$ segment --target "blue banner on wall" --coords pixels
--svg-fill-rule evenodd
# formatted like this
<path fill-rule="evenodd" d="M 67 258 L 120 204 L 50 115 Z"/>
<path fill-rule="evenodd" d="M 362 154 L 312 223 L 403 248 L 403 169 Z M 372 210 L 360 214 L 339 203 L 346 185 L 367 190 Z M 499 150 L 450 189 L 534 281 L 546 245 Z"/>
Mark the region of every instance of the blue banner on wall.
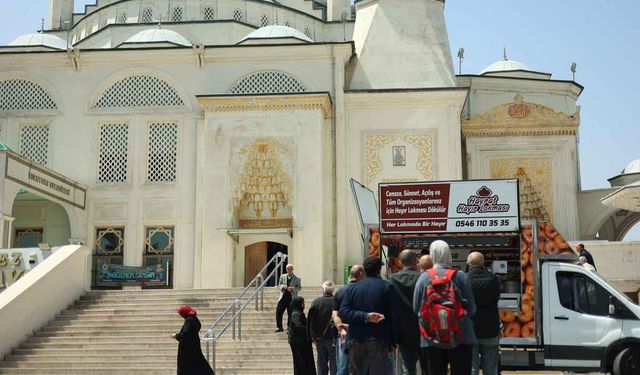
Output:
<path fill-rule="evenodd" d="M 125 266 L 117 264 L 111 264 L 109 259 L 97 259 L 97 266 L 98 274 L 96 278 L 96 286 L 117 286 L 130 285 L 153 286 L 168 286 L 167 278 L 168 276 L 168 263 L 166 262 L 139 267 Z"/>

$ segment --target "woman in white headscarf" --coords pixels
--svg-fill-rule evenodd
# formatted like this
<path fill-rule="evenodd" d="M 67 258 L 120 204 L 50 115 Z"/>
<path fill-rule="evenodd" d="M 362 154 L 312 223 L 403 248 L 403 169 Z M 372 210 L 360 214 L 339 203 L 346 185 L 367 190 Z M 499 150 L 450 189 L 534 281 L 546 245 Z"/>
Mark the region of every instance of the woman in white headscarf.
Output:
<path fill-rule="evenodd" d="M 460 320 L 462 338 L 456 348 L 445 349 L 438 347 L 430 347 L 425 337 L 421 335 L 421 358 L 429 361 L 429 375 L 446 375 L 450 364 L 452 375 L 467 375 L 471 373 L 472 363 L 472 348 L 477 344 L 472 322 L 470 318 L 475 313 L 476 309 L 472 290 L 466 275 L 463 271 L 457 270 L 451 279 L 460 293 L 460 298 L 466 313 Z M 434 264 L 433 268 L 440 277 L 444 277 L 446 270 L 451 268 L 452 259 L 450 247 L 445 241 L 437 240 L 430 244 L 429 252 Z M 427 272 L 423 272 L 419 278 L 415 288 L 413 305 L 415 313 L 419 315 L 425 300 L 425 293 L 431 282 L 431 275 Z"/>

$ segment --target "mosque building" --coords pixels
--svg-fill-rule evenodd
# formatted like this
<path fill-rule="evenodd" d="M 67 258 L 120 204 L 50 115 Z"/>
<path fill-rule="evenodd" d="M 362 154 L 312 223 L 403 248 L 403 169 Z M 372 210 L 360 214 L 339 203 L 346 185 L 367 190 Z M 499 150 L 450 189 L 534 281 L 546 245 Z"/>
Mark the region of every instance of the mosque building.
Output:
<path fill-rule="evenodd" d="M 574 81 L 560 80 L 505 56 L 477 74 L 456 75 L 445 23 L 443 0 L 337 0 L 100 0 L 73 14 L 74 0 L 51 0 L 47 30 L 18 37 L 0 50 L 0 135 L 5 175 L 2 181 L 2 247 L 83 243 L 93 248 L 94 270 L 106 262 L 134 266 L 169 263 L 172 288 L 212 288 L 244 285 L 277 250 L 286 253 L 308 286 L 329 278 L 341 281 L 342 266 L 362 259 L 362 245 L 349 182 L 353 177 L 375 192 L 380 182 L 504 178 L 518 178 L 529 194 L 531 218 L 552 221 L 567 240 L 604 239 L 619 240 L 640 218 L 640 204 L 632 203 L 640 188 L 629 179 L 640 174 L 638 161 L 612 180 L 613 188 L 589 192 L 581 191 L 578 153 L 580 110 L 577 101 L 584 87 Z"/>

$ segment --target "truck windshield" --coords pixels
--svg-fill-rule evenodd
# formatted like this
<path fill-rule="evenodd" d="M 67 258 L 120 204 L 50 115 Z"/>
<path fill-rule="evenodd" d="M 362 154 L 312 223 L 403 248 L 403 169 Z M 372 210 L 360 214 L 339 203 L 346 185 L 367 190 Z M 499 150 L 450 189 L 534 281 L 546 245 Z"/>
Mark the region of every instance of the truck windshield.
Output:
<path fill-rule="evenodd" d="M 624 292 L 620 291 L 618 288 L 596 272 L 591 272 L 592 277 L 601 281 L 601 283 L 608 285 L 610 287 L 615 290 L 618 294 L 619 295 L 623 297 L 628 301 L 635 304 L 631 298 L 627 296 Z"/>

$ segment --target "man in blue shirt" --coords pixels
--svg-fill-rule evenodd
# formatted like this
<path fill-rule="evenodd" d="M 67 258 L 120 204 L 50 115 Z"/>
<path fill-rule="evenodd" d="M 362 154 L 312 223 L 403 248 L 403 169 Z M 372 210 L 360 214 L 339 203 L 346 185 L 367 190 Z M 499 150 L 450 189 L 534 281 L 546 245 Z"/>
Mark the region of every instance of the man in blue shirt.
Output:
<path fill-rule="evenodd" d="M 350 374 L 361 375 L 389 375 L 388 356 L 393 343 L 393 334 L 392 330 L 394 295 L 393 287 L 389 282 L 380 278 L 382 263 L 379 257 L 367 257 L 363 264 L 366 276 L 362 281 L 351 284 L 346 288 L 340 308 L 339 314 L 343 322 L 349 324 L 348 335 L 348 349 Z"/>

